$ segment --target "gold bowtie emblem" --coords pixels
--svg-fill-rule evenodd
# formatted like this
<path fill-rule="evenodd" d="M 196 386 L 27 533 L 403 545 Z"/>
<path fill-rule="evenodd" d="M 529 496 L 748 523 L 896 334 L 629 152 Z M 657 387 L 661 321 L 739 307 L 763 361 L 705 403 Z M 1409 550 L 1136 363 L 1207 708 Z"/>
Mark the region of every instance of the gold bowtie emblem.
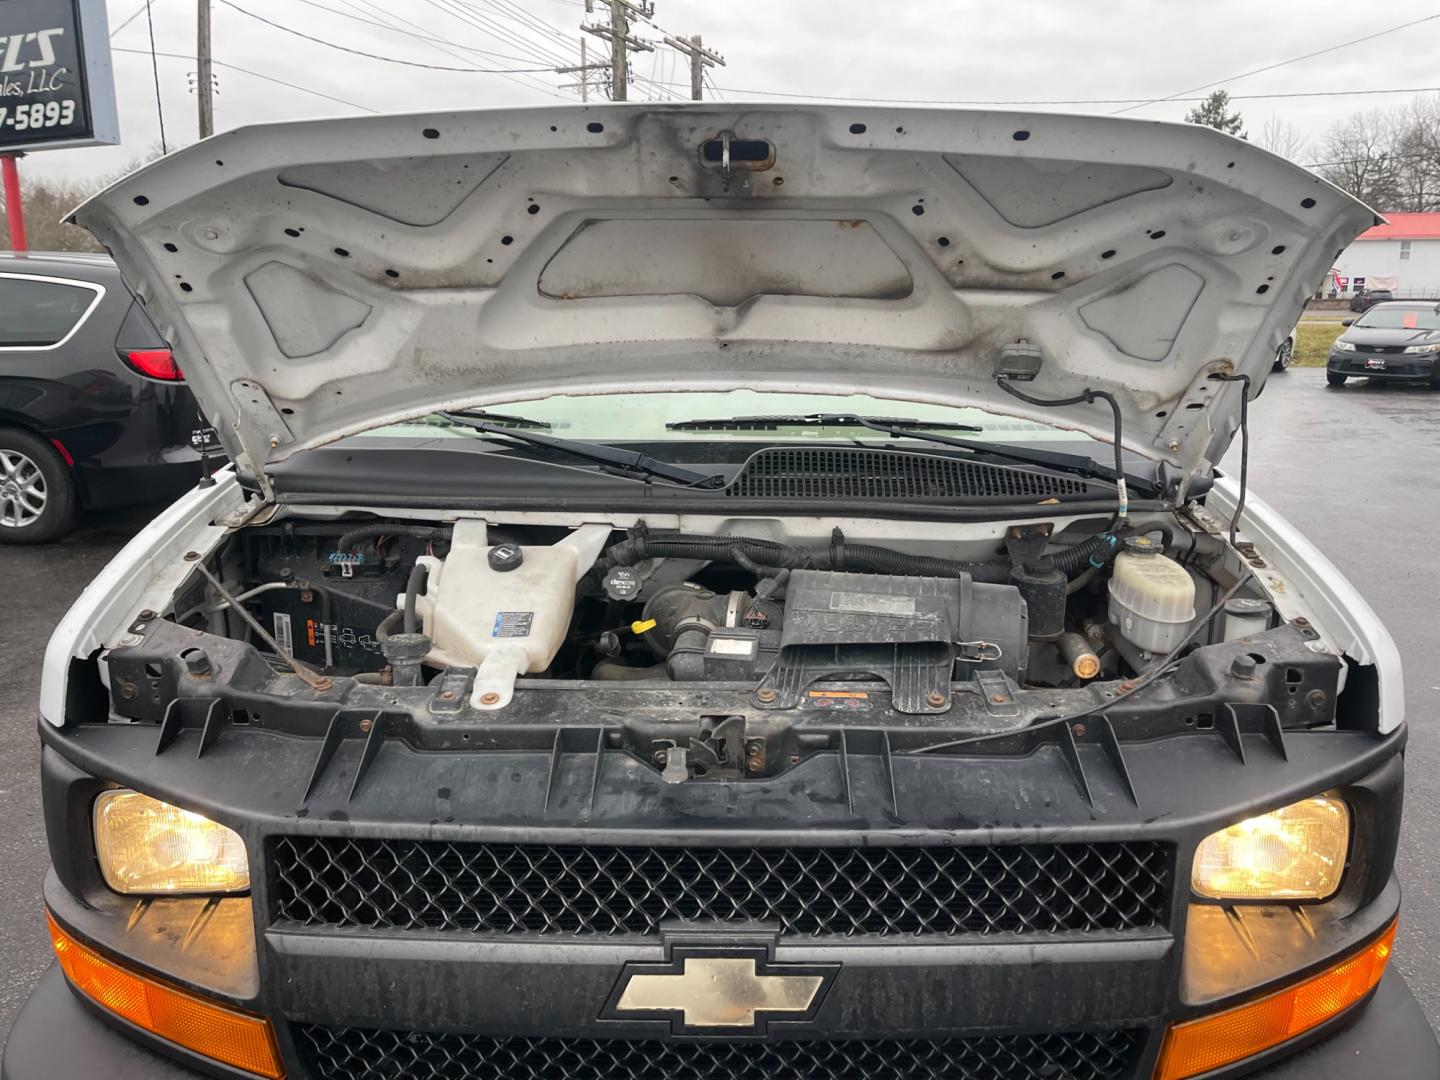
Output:
<path fill-rule="evenodd" d="M 808 1013 L 826 978 L 820 974 L 760 974 L 753 957 L 685 956 L 680 973 L 632 973 L 615 1006 L 616 1013 L 670 1011 L 683 1013 L 685 1027 L 755 1028 L 758 1013 Z"/>

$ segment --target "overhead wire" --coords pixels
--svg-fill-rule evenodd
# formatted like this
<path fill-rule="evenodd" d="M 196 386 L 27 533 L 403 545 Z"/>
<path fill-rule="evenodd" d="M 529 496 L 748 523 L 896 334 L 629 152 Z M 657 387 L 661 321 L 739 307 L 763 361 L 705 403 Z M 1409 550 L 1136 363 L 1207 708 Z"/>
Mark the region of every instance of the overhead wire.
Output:
<path fill-rule="evenodd" d="M 372 27 L 385 29 L 390 32 L 431 44 L 447 45 L 452 43 L 443 38 L 402 28 L 376 19 L 367 18 L 359 14 L 330 7 L 315 0 L 293 0 L 295 2 Z M 526 58 L 488 51 L 453 43 L 455 47 L 465 52 L 520 63 L 529 62 Z"/>
<path fill-rule="evenodd" d="M 168 152 L 163 111 L 163 107 L 158 70 L 158 63 L 151 5 L 151 0 L 145 0 L 145 11 L 149 34 L 149 46 L 159 127 L 160 142 L 162 155 Z"/>
<path fill-rule="evenodd" d="M 784 91 L 718 86 L 712 83 L 712 88 L 722 93 L 866 104 L 997 106 L 1084 105 L 1122 104 L 1128 102 L 1143 103 L 1149 99 L 1114 99 L 1086 98 L 1051 99 L 958 99 L 902 98 L 814 94 L 803 91 Z M 1319 97 L 1335 97 L 1405 93 L 1423 93 L 1440 92 L 1440 86 L 1280 92 L 1230 96 L 1232 101 Z M 1203 96 L 1166 99 L 1171 103 L 1196 102 L 1206 100 Z M 689 83 L 673 83 L 678 87 Z"/>
<path fill-rule="evenodd" d="M 421 33 L 426 38 L 431 36 L 428 27 L 380 6 L 370 0 L 341 0 L 351 6 L 362 4 L 367 11 L 392 29 L 399 29 L 394 25 L 397 21 Z M 504 55 L 481 50 L 455 41 L 449 42 L 442 40 L 425 42 L 434 50 L 457 59 L 465 59 L 454 50 L 459 49 L 465 52 L 498 57 Z M 500 77 L 527 89 L 537 89 L 548 96 L 559 97 L 553 86 L 531 74 L 507 74 Z"/>
<path fill-rule="evenodd" d="M 375 108 L 342 98 L 221 60 L 211 59 L 215 66 L 231 70 L 311 95 L 373 113 L 380 112 Z M 158 57 L 188 61 L 193 63 L 194 57 L 190 54 L 166 52 L 162 51 L 155 53 Z M 145 56 L 150 55 L 149 50 L 118 47 L 112 47 L 112 52 Z"/>
<path fill-rule="evenodd" d="M 1183 90 L 1173 94 L 1130 105 L 1115 111 L 1114 116 L 1148 105 L 1176 99 L 1182 96 L 1236 81 L 1366 42 L 1440 18 L 1440 12 L 1426 16 L 1317 50 Z"/>
<path fill-rule="evenodd" d="M 432 70 L 479 74 L 514 74 L 523 72 L 548 71 L 549 68 L 493 69 L 470 67 L 459 67 L 433 64 L 394 57 L 353 48 L 309 34 L 273 20 L 240 6 L 231 0 L 218 0 L 221 4 L 276 29 L 315 43 L 350 54 L 399 65 Z"/>

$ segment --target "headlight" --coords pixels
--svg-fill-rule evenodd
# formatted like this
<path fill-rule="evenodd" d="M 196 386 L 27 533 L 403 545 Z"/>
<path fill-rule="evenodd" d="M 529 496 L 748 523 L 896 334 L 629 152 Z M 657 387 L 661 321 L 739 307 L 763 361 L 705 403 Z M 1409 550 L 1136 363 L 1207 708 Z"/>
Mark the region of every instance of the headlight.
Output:
<path fill-rule="evenodd" d="M 1321 900 L 1333 895 L 1340 886 L 1349 846 L 1350 813 L 1346 802 L 1332 796 L 1316 796 L 1238 823 L 1207 837 L 1197 849 L 1192 874 L 1192 889 L 1197 896 L 1218 900 L 1255 900 L 1272 901 Z"/>
<path fill-rule="evenodd" d="M 134 791 L 121 789 L 102 793 L 94 804 L 94 830 L 97 854 L 105 883 L 121 894 L 235 893 L 249 889 L 248 857 L 242 840 L 236 832 L 207 818 Z"/>
<path fill-rule="evenodd" d="M 1351 352 L 1356 351 L 1356 346 L 1349 342 L 1338 339 L 1332 345 L 1333 350 L 1339 352 Z"/>
<path fill-rule="evenodd" d="M 1427 345 L 1409 346 L 1404 349 L 1405 354 L 1432 354 L 1440 351 L 1440 344 L 1428 344 Z"/>

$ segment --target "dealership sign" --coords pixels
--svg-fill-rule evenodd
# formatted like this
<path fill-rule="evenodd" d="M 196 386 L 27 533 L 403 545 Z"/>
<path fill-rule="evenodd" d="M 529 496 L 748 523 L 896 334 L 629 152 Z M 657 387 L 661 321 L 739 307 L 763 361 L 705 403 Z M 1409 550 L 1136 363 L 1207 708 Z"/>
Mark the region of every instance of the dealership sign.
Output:
<path fill-rule="evenodd" d="M 119 142 L 105 0 L 0 0 L 0 152 Z"/>

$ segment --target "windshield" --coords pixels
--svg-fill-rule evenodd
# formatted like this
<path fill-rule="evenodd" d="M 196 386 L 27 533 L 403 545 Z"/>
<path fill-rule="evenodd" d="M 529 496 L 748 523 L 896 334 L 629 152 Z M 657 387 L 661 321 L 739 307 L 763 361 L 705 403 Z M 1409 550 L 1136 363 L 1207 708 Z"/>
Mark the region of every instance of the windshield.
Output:
<path fill-rule="evenodd" d="M 1378 306 L 1370 309 L 1353 324 L 1358 328 L 1440 330 L 1440 305 L 1422 307 L 1412 306 Z"/>
<path fill-rule="evenodd" d="M 589 396 L 557 395 L 484 407 L 503 425 L 523 419 L 541 425 L 547 434 L 599 442 L 652 441 L 732 441 L 761 442 L 813 440 L 825 441 L 886 440 L 886 434 L 839 426 L 784 425 L 736 430 L 675 430 L 666 426 L 704 418 L 805 416 L 812 414 L 848 414 L 969 425 L 978 429 L 971 437 L 990 442 L 1076 441 L 1109 450 L 1086 435 L 976 408 L 905 402 L 864 395 L 822 395 L 738 390 L 726 392 L 619 393 Z M 428 436 L 474 438 L 475 431 L 435 413 L 409 422 L 387 426 L 367 433 L 367 437 L 405 437 Z"/>

